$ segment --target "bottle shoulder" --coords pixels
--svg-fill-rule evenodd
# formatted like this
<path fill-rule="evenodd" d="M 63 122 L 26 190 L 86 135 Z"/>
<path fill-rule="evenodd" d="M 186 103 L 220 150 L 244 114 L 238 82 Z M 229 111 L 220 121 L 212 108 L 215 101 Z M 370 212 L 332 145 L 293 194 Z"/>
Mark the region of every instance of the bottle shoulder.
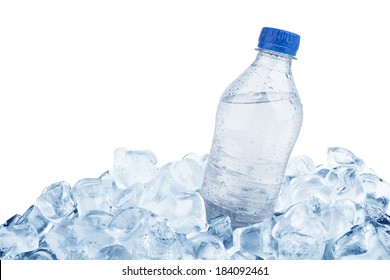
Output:
<path fill-rule="evenodd" d="M 298 95 L 298 92 L 291 71 L 287 72 L 283 72 L 270 70 L 268 71 L 257 65 L 252 64 L 231 83 L 224 91 L 221 98 L 229 99 L 235 96 L 261 96 L 263 93 L 274 94 L 274 96 L 286 96 L 292 94 Z"/>

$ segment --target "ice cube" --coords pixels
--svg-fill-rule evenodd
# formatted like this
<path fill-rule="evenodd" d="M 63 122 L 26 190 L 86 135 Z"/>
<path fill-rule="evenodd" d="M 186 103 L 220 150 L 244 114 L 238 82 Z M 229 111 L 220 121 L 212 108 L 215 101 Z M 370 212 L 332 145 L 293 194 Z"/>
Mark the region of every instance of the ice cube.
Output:
<path fill-rule="evenodd" d="M 234 248 L 241 252 L 246 252 L 252 255 L 258 256 L 262 256 L 262 239 L 261 241 L 262 233 L 262 223 L 249 226 L 235 229 L 234 234 Z"/>
<path fill-rule="evenodd" d="M 375 205 L 381 208 L 386 214 L 390 215 L 390 208 L 389 204 L 390 198 L 390 184 L 378 177 L 377 175 L 368 173 L 364 173 L 360 175 L 361 181 L 362 179 L 362 184 L 367 194 L 365 203 Z"/>
<path fill-rule="evenodd" d="M 272 234 L 274 238 L 278 241 L 283 238 L 283 235 L 291 233 L 296 233 L 301 235 L 299 236 L 308 236 L 313 238 L 316 240 L 323 242 L 326 237 L 326 231 L 321 221 L 321 212 L 312 207 L 311 203 L 297 203 L 289 208 L 280 218 L 276 223 L 272 230 Z M 298 238 L 300 241 L 301 237 Z"/>
<path fill-rule="evenodd" d="M 259 257 L 251 254 L 247 252 L 238 251 L 234 253 L 229 259 L 234 260 L 261 260 L 263 259 Z"/>
<path fill-rule="evenodd" d="M 188 157 L 186 157 L 180 161 L 173 163 L 170 167 L 170 173 L 173 179 L 179 184 L 183 187 L 183 192 L 190 192 L 188 193 L 194 192 L 200 189 L 202 183 L 203 177 L 202 168 L 195 160 Z"/>
<path fill-rule="evenodd" d="M 205 154 L 201 156 L 197 154 L 193 153 L 189 153 L 184 156 L 183 159 L 189 159 L 193 160 L 199 165 L 203 167 L 204 166 L 207 164 L 208 154 Z"/>
<path fill-rule="evenodd" d="M 324 242 L 320 241 L 317 239 L 307 235 L 301 234 L 297 232 L 292 232 L 284 235 L 279 239 L 278 246 L 278 251 L 279 259 L 286 260 L 316 260 L 321 259 L 324 252 L 325 247 Z"/>
<path fill-rule="evenodd" d="M 350 230 L 353 226 L 358 225 L 365 222 L 365 209 L 355 202 L 351 200 L 340 200 L 335 202 L 332 206 L 326 207 L 321 211 L 321 217 L 322 223 L 327 232 L 326 239 L 327 240 L 338 238 Z"/>
<path fill-rule="evenodd" d="M 278 243 L 272 235 L 272 229 L 275 224 L 275 217 L 265 219 L 262 223 L 261 223 L 241 228 L 237 228 L 234 232 L 234 243 L 233 247 L 240 252 L 245 252 L 258 257 L 262 259 L 276 259 L 277 257 Z"/>
<path fill-rule="evenodd" d="M 37 249 L 37 250 L 26 252 L 18 255 L 13 259 L 18 260 L 56 260 L 56 256 L 50 251 L 45 249 Z"/>
<path fill-rule="evenodd" d="M 106 229 L 109 222 L 112 220 L 113 216 L 111 213 L 104 212 L 104 211 L 97 210 L 93 210 L 88 212 L 84 219 L 88 224 L 90 227 L 95 228 L 97 232 Z"/>
<path fill-rule="evenodd" d="M 382 209 L 382 208 L 377 205 L 373 204 L 368 204 L 366 205 L 367 217 L 367 221 L 368 221 L 375 227 L 379 240 L 381 243 L 386 249 L 389 255 L 390 253 L 390 216 L 384 213 Z"/>
<path fill-rule="evenodd" d="M 147 221 L 147 225 L 144 229 L 144 233 L 138 236 L 136 240 L 139 240 L 138 244 L 143 244 L 140 242 L 144 242 L 143 246 L 141 250 L 138 249 L 136 254 L 137 258 L 148 259 L 160 259 L 173 260 L 181 258 L 181 245 L 180 240 L 181 236 L 174 232 L 169 225 L 164 219 L 151 215 Z"/>
<path fill-rule="evenodd" d="M 212 219 L 207 223 L 209 224 L 208 233 L 211 235 L 217 236 L 223 243 L 225 248 L 228 249 L 233 245 L 233 231 L 231 225 L 231 220 L 229 216 L 224 215 Z"/>
<path fill-rule="evenodd" d="M 291 157 L 289 160 L 285 173 L 285 176 L 289 176 L 293 177 L 312 174 L 315 172 L 316 168 L 314 161 L 309 157 L 304 155 L 300 155 L 300 156 Z"/>
<path fill-rule="evenodd" d="M 336 200 L 343 199 L 349 199 L 361 204 L 365 201 L 366 197 L 366 193 L 363 187 L 363 183 L 360 177 L 356 173 L 355 168 L 347 166 L 339 166 L 330 170 L 326 178 L 327 183 L 335 188 L 336 192 Z"/>
<path fill-rule="evenodd" d="M 377 229 L 377 232 L 379 240 L 385 249 L 386 249 L 388 256 L 383 256 L 383 259 L 390 259 L 390 231 L 386 231 L 382 229 Z"/>
<path fill-rule="evenodd" d="M 379 240 L 374 227 L 371 223 L 367 222 L 360 225 L 355 226 L 348 232 L 337 240 L 329 242 L 326 249 L 325 256 L 326 259 L 389 259 L 390 257 L 386 249 L 383 245 Z"/>
<path fill-rule="evenodd" d="M 121 192 L 117 195 L 113 202 L 113 210 L 114 212 L 120 209 L 124 209 L 132 207 L 136 207 L 140 206 L 140 201 L 143 193 L 145 189 L 145 184 L 143 183 L 136 183 Z"/>
<path fill-rule="evenodd" d="M 69 216 L 74 213 L 75 209 L 75 204 L 71 192 L 70 193 L 71 188 L 69 184 L 65 182 L 59 182 L 51 185 L 44 189 L 41 195 L 36 199 L 36 205 L 41 212 L 45 218 L 54 223 L 58 223 Z"/>
<path fill-rule="evenodd" d="M 139 229 L 144 224 L 146 219 L 150 216 L 148 212 L 141 208 L 133 207 L 131 208 L 123 209 L 116 214 L 109 223 L 107 227 L 110 233 L 114 236 L 116 240 L 120 242 L 124 242 L 133 237 Z"/>
<path fill-rule="evenodd" d="M 183 259 L 188 259 L 211 260 L 216 259 L 218 260 L 227 259 L 228 257 L 227 253 L 221 240 L 215 236 L 211 235 L 207 233 L 201 233 L 191 238 L 186 241 L 183 247 Z"/>
<path fill-rule="evenodd" d="M 19 220 L 20 216 L 19 214 L 15 214 L 15 215 L 8 219 L 2 226 L 7 227 L 14 225 L 18 220 Z"/>
<path fill-rule="evenodd" d="M 313 175 L 302 176 L 296 177 L 291 180 L 290 185 L 292 196 L 292 204 L 296 204 L 300 202 L 308 201 L 312 198 L 316 198 L 320 200 L 321 203 L 325 204 L 329 204 L 334 200 L 335 196 L 335 192 L 334 188 L 325 182 L 321 177 Z"/>
<path fill-rule="evenodd" d="M 261 250 L 260 257 L 264 259 L 273 260 L 278 258 L 277 252 L 278 248 L 278 246 L 277 242 L 273 236 L 272 233 L 273 228 L 278 220 L 282 217 L 280 216 L 274 216 L 264 220 L 262 223 L 262 230 L 261 243 L 262 245 Z"/>
<path fill-rule="evenodd" d="M 101 260 L 131 260 L 132 258 L 131 254 L 128 251 L 124 246 L 116 244 L 110 246 L 102 248 L 98 253 L 96 257 L 96 259 Z"/>
<path fill-rule="evenodd" d="M 114 240 L 109 234 L 102 230 L 99 230 L 94 223 L 82 218 L 78 218 L 71 220 L 65 220 L 58 225 L 46 235 L 45 240 L 51 251 L 56 255 L 58 259 L 74 260 L 95 259 L 99 250 L 113 244 Z"/>
<path fill-rule="evenodd" d="M 37 232 L 39 236 L 43 236 L 45 233 L 51 229 L 52 225 L 42 214 L 40 210 L 34 205 L 32 205 L 18 220 L 16 223 L 17 225 L 24 224 L 28 224 L 34 227 Z"/>
<path fill-rule="evenodd" d="M 170 224 L 177 233 L 183 234 L 187 234 L 193 231 L 202 231 L 206 230 L 206 219 L 205 208 L 203 199 L 198 192 L 187 192 L 187 189 L 173 178 L 170 172 L 171 163 L 160 169 L 160 172 L 151 182 L 147 184 L 140 201 L 139 206 L 148 210 L 168 220 Z"/>
<path fill-rule="evenodd" d="M 170 164 L 161 168 L 159 173 L 151 182 L 147 183 L 144 191 L 140 200 L 140 207 L 147 209 L 154 212 L 158 214 L 165 213 L 169 213 L 171 208 L 174 202 L 174 194 L 181 193 L 182 187 L 174 180 L 172 178 L 169 172 Z"/>
<path fill-rule="evenodd" d="M 20 225 L 11 225 L 6 227 L 1 225 L 0 230 L 0 259 L 11 258 L 19 254 L 37 249 L 39 245 L 39 238 L 38 234 L 36 230 L 32 225 L 26 224 L 22 224 Z"/>
<path fill-rule="evenodd" d="M 113 175 L 116 185 L 121 188 L 126 188 L 134 184 L 139 182 L 144 183 L 149 181 L 157 174 L 157 170 L 156 166 L 157 160 L 156 156 L 151 152 L 146 150 L 134 151 L 129 151 L 124 148 L 117 148 L 114 154 L 114 160 Z"/>
<path fill-rule="evenodd" d="M 376 228 L 381 227 L 386 231 L 390 230 L 390 216 L 386 214 L 380 206 L 373 204 L 366 204 L 365 210 L 366 210 L 367 215 L 366 220 L 372 223 Z"/>
<path fill-rule="evenodd" d="M 315 172 L 315 176 L 316 175 L 322 178 L 323 179 L 325 179 L 329 173 L 330 171 L 330 169 L 323 164 L 318 166 L 317 167 Z"/>
<path fill-rule="evenodd" d="M 106 212 L 110 212 L 112 207 L 113 201 L 118 192 L 114 184 L 113 186 L 113 181 L 111 181 L 106 177 L 110 176 L 105 173 L 103 177 L 97 178 L 88 178 L 82 179 L 77 182 L 72 189 L 73 196 L 75 201 L 77 205 L 78 215 L 81 217 L 85 217 L 88 213 L 90 211 L 98 210 Z"/>
<path fill-rule="evenodd" d="M 364 165 L 364 161 L 359 158 L 351 152 L 351 151 L 344 148 L 338 147 L 332 147 L 328 148 L 328 156 L 327 160 L 328 164 L 332 167 L 337 166 L 350 166 L 361 167 Z"/>
<path fill-rule="evenodd" d="M 188 234 L 194 232 L 198 232 L 207 230 L 207 225 L 205 208 L 203 199 L 198 192 L 192 193 L 175 194 L 171 212 L 161 213 L 161 216 L 167 219 L 172 228 L 179 234 Z"/>
<path fill-rule="evenodd" d="M 133 259 L 179 259 L 181 254 L 178 236 L 169 226 L 166 220 L 142 208 L 133 207 L 119 211 L 108 225 L 108 230 L 115 238 L 117 243 L 126 247 Z"/>

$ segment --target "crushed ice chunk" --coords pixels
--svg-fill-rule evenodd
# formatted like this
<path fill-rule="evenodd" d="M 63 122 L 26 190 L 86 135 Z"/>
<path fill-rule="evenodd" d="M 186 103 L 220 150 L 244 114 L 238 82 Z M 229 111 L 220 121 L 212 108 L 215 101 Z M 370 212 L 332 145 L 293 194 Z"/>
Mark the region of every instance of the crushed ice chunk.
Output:
<path fill-rule="evenodd" d="M 259 257 L 251 254 L 247 252 L 237 251 L 229 258 L 232 260 L 261 260 L 263 259 Z"/>
<path fill-rule="evenodd" d="M 304 155 L 300 155 L 300 156 L 291 157 L 289 161 L 285 172 L 285 176 L 294 176 L 292 177 L 303 175 L 308 175 L 314 173 L 316 169 L 316 166 L 313 160 L 309 157 Z"/>
<path fill-rule="evenodd" d="M 56 256 L 50 251 L 45 249 L 37 249 L 32 251 L 26 252 L 16 255 L 14 259 L 17 260 L 56 260 Z"/>
<path fill-rule="evenodd" d="M 362 184 L 364 189 L 367 194 L 365 204 L 372 204 L 377 206 L 381 208 L 386 214 L 390 215 L 390 208 L 389 204 L 390 198 L 390 184 L 381 179 L 376 174 L 365 173 L 360 175 L 361 181 L 362 179 Z"/>
<path fill-rule="evenodd" d="M 15 215 L 8 219 L 2 226 L 7 227 L 14 225 L 19 220 L 20 216 L 19 214 L 15 214 Z"/>
<path fill-rule="evenodd" d="M 238 249 L 237 253 L 238 252 L 246 252 L 252 255 L 258 256 L 262 256 L 262 239 L 261 241 L 262 233 L 262 224 L 255 224 L 250 226 L 235 229 L 234 234 L 234 247 Z"/>
<path fill-rule="evenodd" d="M 388 256 L 390 253 L 390 232 L 388 231 L 378 230 L 377 232 L 379 240 L 383 246 L 386 250 L 387 251 L 387 255 L 385 254 L 383 254 L 383 259 L 390 259 L 390 257 Z"/>
<path fill-rule="evenodd" d="M 277 256 L 278 245 L 276 240 L 272 235 L 272 230 L 275 225 L 276 221 L 280 218 L 276 216 L 274 216 L 263 221 L 262 226 L 262 230 L 261 243 L 262 245 L 260 257 L 264 259 L 268 259 L 273 260 L 277 259 L 278 255 Z"/>
<path fill-rule="evenodd" d="M 319 199 L 323 203 L 328 204 L 335 199 L 335 190 L 333 186 L 326 183 L 321 177 L 316 176 L 312 176 L 301 176 L 293 178 L 290 183 L 290 186 L 292 194 L 292 200 L 293 204 L 301 202 L 309 201 L 311 198 L 315 198 Z"/>
<path fill-rule="evenodd" d="M 116 210 L 120 209 L 124 209 L 132 207 L 136 207 L 140 206 L 140 201 L 143 193 L 145 189 L 145 187 L 144 183 L 136 183 L 118 193 L 113 202 L 113 208 Z"/>
<path fill-rule="evenodd" d="M 105 182 L 99 178 L 87 178 L 78 181 L 72 189 L 73 196 L 77 206 L 79 216 L 83 217 L 87 215 L 89 211 L 99 210 L 109 212 L 111 208 L 112 204 L 113 196 L 115 195 L 115 191 L 112 191 L 112 184 Z"/>
<path fill-rule="evenodd" d="M 156 168 L 157 159 L 155 155 L 151 152 L 146 150 L 138 151 L 129 151 L 124 148 L 117 148 L 114 153 L 114 159 L 113 176 L 116 183 L 120 188 L 126 188 L 136 183 L 140 182 L 144 183 L 150 181 L 157 173 L 157 166 Z"/>
<path fill-rule="evenodd" d="M 207 227 L 206 214 L 205 210 L 204 202 L 202 198 L 199 193 L 194 193 L 192 194 L 179 194 L 175 195 L 172 211 L 169 213 L 163 213 L 162 216 L 168 219 L 169 223 L 176 232 L 180 234 L 188 234 L 194 232 L 198 232 L 205 231 Z"/>
<path fill-rule="evenodd" d="M 321 259 L 324 251 L 325 246 L 324 243 L 313 237 L 295 232 L 291 232 L 286 234 L 282 236 L 278 243 L 278 258 L 283 260 L 306 260 Z"/>
<path fill-rule="evenodd" d="M 297 233 L 301 235 L 309 236 L 313 238 L 322 242 L 326 239 L 326 230 L 323 225 L 321 221 L 321 217 L 319 213 L 308 204 L 304 203 L 297 203 L 289 208 L 283 215 L 276 223 L 272 230 L 272 234 L 274 238 L 278 240 L 283 238 L 283 236 L 289 233 Z"/>
<path fill-rule="evenodd" d="M 69 184 L 65 182 L 59 182 L 51 185 L 44 189 L 41 195 L 36 199 L 36 205 L 39 209 L 45 218 L 55 223 L 59 223 L 65 218 L 70 215 L 75 211 L 75 205 L 71 191 L 70 192 L 71 188 Z"/>
<path fill-rule="evenodd" d="M 323 164 L 318 166 L 317 167 L 315 172 L 315 176 L 316 175 L 322 178 L 323 179 L 325 179 L 328 175 L 330 171 L 329 168 L 328 168 Z"/>
<path fill-rule="evenodd" d="M 93 210 L 88 212 L 84 219 L 88 224 L 90 226 L 98 231 L 106 229 L 108 224 L 112 219 L 113 218 L 113 214 L 104 211 L 98 210 Z"/>
<path fill-rule="evenodd" d="M 231 225 L 231 220 L 229 216 L 224 215 L 222 216 L 216 217 L 208 221 L 209 226 L 208 231 L 209 234 L 219 237 L 222 241 L 226 249 L 229 249 L 233 244 L 233 231 Z"/>
<path fill-rule="evenodd" d="M 336 191 L 336 195 L 337 195 L 336 199 L 349 199 L 354 201 L 358 203 L 363 203 L 366 198 L 366 193 L 363 187 L 361 178 L 357 174 L 355 168 L 348 167 L 344 166 L 334 167 L 327 175 L 326 178 L 327 183 L 332 186 Z"/>
<path fill-rule="evenodd" d="M 228 255 L 221 240 L 217 237 L 206 233 L 202 233 L 193 237 L 185 242 L 184 246 L 183 259 L 195 259 L 206 260 L 219 259 L 219 260 L 228 258 Z"/>
<path fill-rule="evenodd" d="M 194 188 L 186 187 L 188 183 L 179 178 L 172 175 L 172 167 L 179 163 L 172 163 L 164 166 L 160 169 L 160 173 L 150 182 L 146 186 L 140 200 L 139 206 L 163 217 L 169 220 L 171 226 L 175 229 L 177 233 L 187 234 L 193 231 L 203 231 L 207 229 L 206 213 L 203 199 L 197 191 L 198 187 Z M 200 172 L 192 173 L 195 181 L 201 181 L 201 176 L 200 167 L 193 160 L 185 159 L 185 163 L 179 165 L 188 172 L 189 162 L 191 162 L 191 169 L 197 169 Z M 189 183 L 192 187 L 193 180 Z M 195 163 L 198 167 L 194 167 Z"/>
<path fill-rule="evenodd" d="M 108 225 L 107 229 L 115 239 L 117 243 L 126 247 L 133 259 L 178 259 L 180 256 L 180 246 L 178 236 L 170 227 L 166 220 L 156 215 L 151 212 L 141 208 L 134 207 L 122 210 L 116 214 Z"/>
<path fill-rule="evenodd" d="M 16 255 L 37 249 L 39 245 L 39 237 L 37 232 L 33 226 L 28 224 L 23 224 L 19 225 L 13 225 L 5 227 L 6 226 L 0 226 L 0 257 L 1 259 Z"/>
<path fill-rule="evenodd" d="M 378 205 L 371 204 L 367 204 L 365 209 L 367 214 L 366 220 L 373 224 L 376 228 L 377 229 L 382 229 L 382 230 L 390 232 L 390 216 L 385 213 L 384 212 L 381 207 L 376 206 Z"/>
<path fill-rule="evenodd" d="M 159 215 L 169 212 L 172 204 L 174 203 L 174 194 L 181 193 L 182 187 L 178 185 L 176 181 L 172 179 L 168 169 L 171 164 L 162 167 L 159 173 L 152 181 L 147 184 L 140 200 L 140 207 L 150 210 Z"/>
<path fill-rule="evenodd" d="M 115 244 L 107 247 L 102 248 L 98 253 L 96 257 L 97 260 L 131 260 L 132 256 L 126 248 L 125 246 Z"/>
<path fill-rule="evenodd" d="M 338 147 L 332 147 L 328 148 L 328 156 L 327 160 L 329 165 L 332 166 L 362 166 L 364 165 L 364 161 L 359 158 L 355 155 L 349 150 L 344 148 Z"/>
<path fill-rule="evenodd" d="M 326 256 L 327 259 L 369 259 L 373 258 L 378 259 L 389 258 L 386 250 L 379 240 L 374 227 L 372 224 L 367 222 L 363 224 L 354 226 L 353 228 L 341 237 L 333 242 L 330 242 L 327 247 Z"/>
<path fill-rule="evenodd" d="M 113 239 L 109 234 L 102 230 L 98 230 L 94 224 L 85 219 L 78 218 L 73 220 L 65 220 L 58 225 L 46 235 L 45 240 L 48 246 L 55 255 L 60 259 L 73 260 L 96 259 L 96 254 L 100 249 L 113 243 Z"/>
<path fill-rule="evenodd" d="M 194 160 L 186 156 L 183 160 L 173 163 L 170 167 L 170 172 L 173 179 L 183 187 L 183 192 L 193 192 L 200 189 L 202 182 L 203 177 L 202 176 L 202 169 L 200 165 Z"/>
<path fill-rule="evenodd" d="M 52 224 L 44 217 L 39 209 L 34 205 L 32 205 L 17 221 L 15 224 L 19 225 L 24 224 L 28 224 L 32 226 L 37 232 L 39 236 L 41 236 L 51 229 Z"/>
<path fill-rule="evenodd" d="M 246 253 L 257 257 L 261 259 L 277 259 L 277 254 L 278 246 L 277 242 L 273 236 L 271 231 L 275 224 L 275 218 L 270 218 L 265 220 L 261 223 L 249 226 L 235 229 L 234 234 L 234 243 L 233 248 L 237 250 L 237 252 Z"/>
<path fill-rule="evenodd" d="M 354 226 L 364 223 L 365 219 L 365 211 L 363 207 L 353 201 L 349 200 L 339 200 L 332 205 L 324 208 L 321 212 L 322 219 L 322 223 L 327 232 L 325 240 L 328 240 L 340 237 L 342 235 Z"/>

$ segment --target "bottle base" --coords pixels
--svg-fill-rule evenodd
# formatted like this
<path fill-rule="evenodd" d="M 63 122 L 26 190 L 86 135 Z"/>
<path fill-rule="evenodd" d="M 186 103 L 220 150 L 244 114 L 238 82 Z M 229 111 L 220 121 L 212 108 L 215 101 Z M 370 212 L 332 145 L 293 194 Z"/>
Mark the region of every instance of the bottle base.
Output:
<path fill-rule="evenodd" d="M 235 210 L 227 209 L 208 200 L 204 198 L 205 205 L 206 209 L 206 214 L 207 220 L 223 215 L 228 215 L 231 219 L 231 225 L 233 230 L 237 228 L 244 227 L 248 226 L 253 224 L 262 222 L 264 219 L 269 217 L 273 215 L 274 203 L 271 201 L 269 206 L 264 208 L 263 211 L 258 211 L 261 213 L 255 213 L 251 215 L 247 213 L 244 213 L 238 209 Z"/>

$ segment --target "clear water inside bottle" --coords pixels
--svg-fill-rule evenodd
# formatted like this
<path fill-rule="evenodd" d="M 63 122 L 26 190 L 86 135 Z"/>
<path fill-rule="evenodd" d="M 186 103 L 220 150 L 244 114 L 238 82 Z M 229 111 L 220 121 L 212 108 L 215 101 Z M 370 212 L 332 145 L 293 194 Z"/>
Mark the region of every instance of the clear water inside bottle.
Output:
<path fill-rule="evenodd" d="M 212 147 L 201 193 L 205 200 L 208 218 L 226 214 L 231 216 L 233 228 L 245 226 L 258 222 L 273 214 L 275 202 L 279 192 L 281 183 L 289 156 L 298 136 L 302 121 L 302 106 L 298 95 L 293 92 L 251 92 L 249 93 L 222 97 L 217 112 L 216 125 Z"/>

